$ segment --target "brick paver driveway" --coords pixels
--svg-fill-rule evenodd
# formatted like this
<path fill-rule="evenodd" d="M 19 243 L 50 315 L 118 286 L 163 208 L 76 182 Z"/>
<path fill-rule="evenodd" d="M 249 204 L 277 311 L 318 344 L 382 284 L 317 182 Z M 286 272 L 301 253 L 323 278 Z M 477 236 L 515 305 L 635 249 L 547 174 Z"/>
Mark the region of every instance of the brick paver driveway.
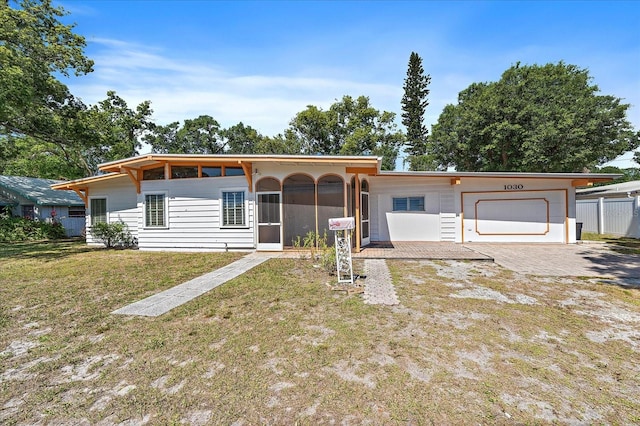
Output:
<path fill-rule="evenodd" d="M 596 243 L 570 244 L 502 244 L 468 243 L 463 246 L 494 258 L 494 261 L 502 266 L 519 273 L 527 274 L 557 276 L 576 276 L 608 278 L 623 281 L 628 284 L 640 286 L 640 256 L 634 255 L 620 254 L 609 249 L 603 244 Z"/>

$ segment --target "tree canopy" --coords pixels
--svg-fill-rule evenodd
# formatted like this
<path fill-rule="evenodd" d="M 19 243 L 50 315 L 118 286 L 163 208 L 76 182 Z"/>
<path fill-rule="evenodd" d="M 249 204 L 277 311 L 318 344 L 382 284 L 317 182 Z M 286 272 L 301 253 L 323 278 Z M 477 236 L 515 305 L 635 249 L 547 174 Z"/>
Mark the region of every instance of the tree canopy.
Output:
<path fill-rule="evenodd" d="M 58 19 L 67 13 L 61 8 L 53 7 L 50 0 L 23 0 L 18 3 L 16 8 L 10 8 L 8 0 L 0 1 L 0 134 L 22 134 L 59 143 L 68 123 L 82 106 L 70 93 L 67 87 L 53 76 L 57 73 L 67 76 L 71 73 L 82 75 L 92 71 L 93 62 L 84 55 L 85 39 L 73 32 L 73 25 L 64 25 Z"/>
<path fill-rule="evenodd" d="M 383 157 L 382 168 L 393 171 L 399 150 L 405 139 L 403 133 L 399 131 L 394 121 L 396 114 L 385 111 L 379 111 L 370 105 L 370 99 L 364 95 L 354 99 L 350 96 L 343 96 L 342 100 L 334 102 L 327 111 L 314 106 L 309 106 L 294 117 L 290 123 L 290 129 L 295 137 L 300 141 L 301 153 L 306 154 L 343 155 L 377 155 Z"/>
<path fill-rule="evenodd" d="M 442 169 L 453 167 L 460 171 L 578 172 L 596 166 L 638 146 L 640 141 L 626 118 L 626 112 L 629 106 L 616 97 L 597 94 L 600 88 L 593 84 L 587 70 L 561 62 L 556 64 L 525 66 L 518 64 L 505 71 L 498 82 L 473 84 L 458 94 L 458 105 L 447 105 L 432 130 L 429 148 Z"/>
<path fill-rule="evenodd" d="M 432 158 L 426 155 L 427 151 L 428 130 L 424 123 L 424 119 L 426 108 L 429 105 L 427 97 L 429 93 L 428 85 L 431 79 L 430 75 L 425 75 L 421 57 L 417 53 L 412 52 L 409 59 L 408 69 L 403 88 L 404 92 L 401 102 L 403 112 L 402 115 L 402 123 L 406 128 L 406 151 L 408 154 L 408 161 L 410 165 L 409 170 L 426 170 L 431 168 Z"/>
<path fill-rule="evenodd" d="M 224 144 L 222 140 L 220 125 L 213 117 L 206 115 L 202 115 L 196 118 L 184 120 L 182 128 L 179 122 L 174 122 L 164 126 L 152 125 L 148 134 L 144 136 L 143 140 L 151 145 L 153 152 L 160 153 L 187 154 L 216 154 L 224 152 Z"/>

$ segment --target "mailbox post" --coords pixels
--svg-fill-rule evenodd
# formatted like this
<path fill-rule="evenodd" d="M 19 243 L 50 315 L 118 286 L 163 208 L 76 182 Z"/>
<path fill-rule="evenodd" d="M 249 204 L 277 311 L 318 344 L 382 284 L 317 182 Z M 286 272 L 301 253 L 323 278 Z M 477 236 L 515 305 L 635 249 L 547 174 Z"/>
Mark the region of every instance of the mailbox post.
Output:
<path fill-rule="evenodd" d="M 329 218 L 329 229 L 335 231 L 335 243 L 338 283 L 354 283 L 353 276 L 351 249 L 351 230 L 355 228 L 355 221 L 354 217 L 345 217 L 341 218 Z"/>

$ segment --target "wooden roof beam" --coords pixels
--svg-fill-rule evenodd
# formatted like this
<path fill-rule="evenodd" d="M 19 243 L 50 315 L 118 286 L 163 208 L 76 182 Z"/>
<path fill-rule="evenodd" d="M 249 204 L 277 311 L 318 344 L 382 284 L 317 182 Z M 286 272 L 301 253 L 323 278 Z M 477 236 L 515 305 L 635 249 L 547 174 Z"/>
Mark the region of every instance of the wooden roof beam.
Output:
<path fill-rule="evenodd" d="M 586 179 L 575 179 L 571 182 L 573 187 L 586 186 L 593 186 L 593 181 L 589 179 L 585 178 Z"/>
<path fill-rule="evenodd" d="M 253 192 L 252 183 L 252 163 L 239 160 L 238 162 L 241 166 L 244 172 L 248 184 L 249 192 Z"/>
<path fill-rule="evenodd" d="M 346 167 L 346 173 L 359 174 L 376 175 L 378 171 L 376 167 Z"/>
<path fill-rule="evenodd" d="M 128 167 L 120 166 L 121 171 L 125 171 L 129 177 L 136 187 L 136 190 L 139 195 L 141 191 L 140 179 L 139 181 L 138 177 L 138 171 L 136 168 L 135 170 Z"/>

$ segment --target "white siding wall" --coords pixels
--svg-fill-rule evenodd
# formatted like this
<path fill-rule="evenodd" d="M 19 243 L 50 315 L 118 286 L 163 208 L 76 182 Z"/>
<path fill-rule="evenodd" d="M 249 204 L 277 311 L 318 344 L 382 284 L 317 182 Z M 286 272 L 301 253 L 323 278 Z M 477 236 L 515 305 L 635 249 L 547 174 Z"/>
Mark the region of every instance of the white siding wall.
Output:
<path fill-rule="evenodd" d="M 139 246 L 141 250 L 159 250 L 163 249 L 194 250 L 250 249 L 255 247 L 254 238 L 254 193 L 248 191 L 247 181 L 244 176 L 232 177 L 204 178 L 147 181 L 142 181 L 141 192 L 137 198 L 138 212 L 138 232 Z M 245 191 L 246 226 L 230 228 L 222 227 L 221 211 L 223 190 Z M 167 227 L 161 228 L 144 227 L 144 206 L 145 194 L 163 193 L 166 195 L 167 221 Z"/>
<path fill-rule="evenodd" d="M 89 199 L 96 198 L 107 198 L 107 216 L 110 223 L 121 221 L 127 224 L 131 233 L 134 237 L 138 237 L 138 225 L 139 209 L 137 205 L 137 196 L 135 187 L 127 176 L 117 179 L 113 179 L 103 182 L 97 183 L 91 186 L 89 195 Z M 86 239 L 88 244 L 102 244 L 93 239 L 90 231 L 91 221 L 91 204 L 90 201 L 86 211 Z"/>
<path fill-rule="evenodd" d="M 455 207 L 455 195 L 452 189 L 448 192 L 440 192 L 440 204 L 441 208 L 440 217 L 440 240 L 453 242 L 456 240 L 456 236 L 459 231 L 458 220 L 458 216 Z"/>
<path fill-rule="evenodd" d="M 371 202 L 372 241 L 441 241 L 441 198 L 444 197 L 447 213 L 451 212 L 450 202 L 453 192 L 448 179 L 433 178 L 401 177 L 373 177 L 369 179 L 372 197 L 376 200 L 375 204 Z M 403 197 L 406 196 L 425 196 L 425 212 L 393 212 L 393 197 Z"/>

